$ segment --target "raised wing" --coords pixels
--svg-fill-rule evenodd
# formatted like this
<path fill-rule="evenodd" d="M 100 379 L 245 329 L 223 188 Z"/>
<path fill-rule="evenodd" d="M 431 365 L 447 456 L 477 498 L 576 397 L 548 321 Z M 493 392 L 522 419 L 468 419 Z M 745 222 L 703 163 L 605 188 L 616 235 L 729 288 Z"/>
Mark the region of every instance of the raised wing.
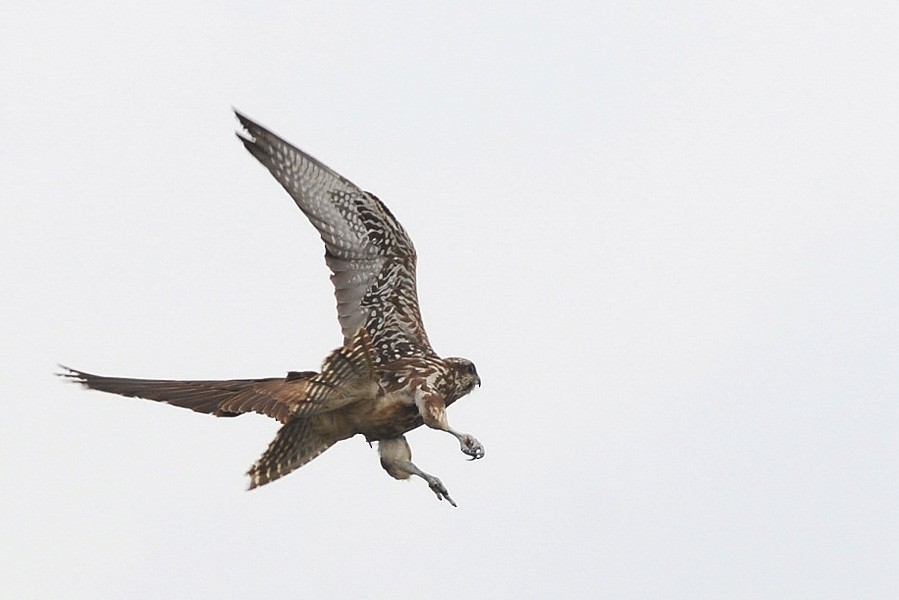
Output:
<path fill-rule="evenodd" d="M 362 326 L 372 337 L 378 364 L 385 364 L 402 357 L 434 355 L 420 317 L 415 276 L 416 254 L 409 236 L 383 203 L 373 195 L 364 191 L 320 162 L 244 116 L 236 113 L 248 137 L 237 134 L 245 147 L 268 169 L 289 194 L 319 232 L 326 248 L 325 259 L 332 272 L 331 280 L 335 288 L 339 321 L 346 342 Z"/>

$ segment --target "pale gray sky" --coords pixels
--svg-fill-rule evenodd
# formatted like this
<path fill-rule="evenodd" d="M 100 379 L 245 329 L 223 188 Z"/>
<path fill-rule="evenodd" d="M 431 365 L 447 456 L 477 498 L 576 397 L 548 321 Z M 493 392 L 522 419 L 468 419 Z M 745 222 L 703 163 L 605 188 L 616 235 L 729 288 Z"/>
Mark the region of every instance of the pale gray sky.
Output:
<path fill-rule="evenodd" d="M 453 3 L 253 3 L 8 3 L 0 9 L 0 169 L 2 348 L 0 592 L 12 598 L 471 597 L 494 598 L 888 598 L 899 588 L 899 317 L 899 8 L 887 2 Z M 232 104 L 385 200 L 417 242 L 423 316 L 437 352 L 474 359 L 485 385 L 449 409 L 451 422 L 484 442 L 486 458 L 467 463 L 451 436 L 421 429 L 409 435 L 417 464 L 442 477 L 460 508 L 438 502 L 422 482 L 393 482 L 361 438 L 344 442 L 289 477 L 248 494 L 244 474 L 278 429 L 264 416 L 218 419 L 154 403 L 83 390 L 52 377 L 57 362 L 108 375 L 198 378 L 273 376 L 314 367 L 341 341 L 320 240 L 290 199 L 235 139 Z"/>

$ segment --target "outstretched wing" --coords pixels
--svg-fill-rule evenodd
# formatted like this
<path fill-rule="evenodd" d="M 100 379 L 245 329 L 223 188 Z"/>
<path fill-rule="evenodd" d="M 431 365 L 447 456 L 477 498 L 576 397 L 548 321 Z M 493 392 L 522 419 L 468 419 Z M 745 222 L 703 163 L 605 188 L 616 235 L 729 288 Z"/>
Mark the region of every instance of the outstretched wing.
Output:
<path fill-rule="evenodd" d="M 64 371 L 60 375 L 95 390 L 157 401 L 215 416 L 235 416 L 249 412 L 264 414 L 284 423 L 298 417 L 306 417 L 335 410 L 353 401 L 374 397 L 377 386 L 377 376 L 371 339 L 366 329 L 359 329 L 348 342 L 331 353 L 324 361 L 321 372 L 292 372 L 285 378 L 248 379 L 244 380 L 199 380 L 195 381 L 140 379 L 100 376 L 61 366 Z"/>
<path fill-rule="evenodd" d="M 244 145 L 273 175 L 292 197 L 319 232 L 326 248 L 325 259 L 332 272 L 331 280 L 335 288 L 339 321 L 346 341 L 361 327 L 366 328 L 372 337 L 378 364 L 385 364 L 402 357 L 434 355 L 420 317 L 415 276 L 416 254 L 409 236 L 382 202 L 372 194 L 364 191 L 320 162 L 244 116 L 236 113 L 248 136 L 237 135 Z"/>
<path fill-rule="evenodd" d="M 61 366 L 64 371 L 60 375 L 95 390 L 158 401 L 202 413 L 228 417 L 250 412 L 255 412 L 269 416 L 283 423 L 287 422 L 297 401 L 302 399 L 306 392 L 306 380 L 299 377 L 294 379 L 274 378 L 260 379 L 209 381 L 191 381 L 140 379 L 100 376 Z"/>

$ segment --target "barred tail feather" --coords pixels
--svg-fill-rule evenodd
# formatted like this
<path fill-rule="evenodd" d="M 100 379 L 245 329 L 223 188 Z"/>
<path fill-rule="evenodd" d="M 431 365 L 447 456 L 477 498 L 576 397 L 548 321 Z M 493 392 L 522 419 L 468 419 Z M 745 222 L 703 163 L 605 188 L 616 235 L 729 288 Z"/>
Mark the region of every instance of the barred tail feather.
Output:
<path fill-rule="evenodd" d="M 263 455 L 246 474 L 251 478 L 248 491 L 282 477 L 299 468 L 314 459 L 338 441 L 316 432 L 311 419 L 300 418 L 292 421 L 282 427 Z"/>

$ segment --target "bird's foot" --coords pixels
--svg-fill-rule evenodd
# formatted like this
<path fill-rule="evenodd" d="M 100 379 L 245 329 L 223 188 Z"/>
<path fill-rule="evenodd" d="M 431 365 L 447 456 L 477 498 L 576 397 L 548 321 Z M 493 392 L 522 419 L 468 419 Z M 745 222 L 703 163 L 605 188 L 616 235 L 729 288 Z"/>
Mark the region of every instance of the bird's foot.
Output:
<path fill-rule="evenodd" d="M 471 435 L 465 434 L 460 437 L 461 448 L 462 452 L 469 456 L 471 461 L 482 458 L 485 454 L 485 451 L 483 445 Z"/>
<path fill-rule="evenodd" d="M 430 488 L 437 496 L 439 501 L 445 499 L 454 507 L 458 506 L 451 498 L 446 488 L 438 477 L 428 475 L 426 478 Z"/>

